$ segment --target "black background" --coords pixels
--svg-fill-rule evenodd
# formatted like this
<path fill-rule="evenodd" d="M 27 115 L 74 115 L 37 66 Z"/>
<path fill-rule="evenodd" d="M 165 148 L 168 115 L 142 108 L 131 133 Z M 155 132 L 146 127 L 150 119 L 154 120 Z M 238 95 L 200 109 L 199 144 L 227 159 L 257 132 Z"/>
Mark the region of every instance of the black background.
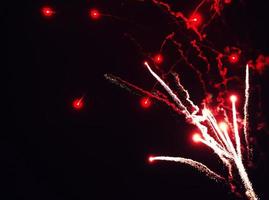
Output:
<path fill-rule="evenodd" d="M 161 30 L 167 22 L 163 19 L 163 13 L 149 2 L 108 0 L 108 1 L 34 1 L 12 2 L 4 14 L 8 31 L 8 83 L 8 95 L 3 106 L 8 108 L 8 128 L 4 132 L 5 138 L 2 145 L 3 163 L 7 165 L 8 178 L 6 183 L 8 196 L 4 198 L 27 199 L 140 199 L 236 199 L 227 186 L 215 182 L 187 166 L 163 162 L 150 164 L 146 161 L 149 155 L 164 155 L 189 157 L 204 163 L 220 173 L 223 168 L 211 151 L 201 145 L 192 144 L 189 132 L 194 128 L 185 123 L 183 117 L 178 117 L 163 105 L 156 102 L 148 109 L 142 109 L 139 104 L 140 98 L 117 87 L 105 80 L 103 74 L 109 72 L 122 77 L 146 89 L 150 89 L 154 82 L 142 64 L 145 58 L 125 34 L 132 34 L 148 53 L 157 52 L 163 37 L 170 30 Z M 251 48 L 251 60 L 261 53 L 269 55 L 268 32 L 268 6 L 265 1 L 249 1 L 236 1 L 226 9 L 222 17 L 225 22 L 225 29 L 234 36 L 224 35 L 214 39 L 220 41 L 220 46 L 244 44 L 244 48 Z M 257 134 L 258 155 L 262 157 L 254 169 L 250 170 L 250 176 L 258 195 L 263 199 L 269 199 L 266 181 L 268 174 L 268 134 Z M 262 88 L 262 102 L 265 119 L 268 123 L 269 110 L 268 101 L 268 70 L 258 78 Z M 93 7 L 98 8 L 113 17 L 103 17 L 97 21 L 92 21 L 88 16 L 88 10 Z M 40 8 L 45 5 L 53 6 L 57 14 L 49 20 L 40 15 Z M 80 111 L 75 111 L 72 107 L 73 99 L 84 95 L 85 107 Z M 185 2 L 186 11 L 194 7 Z M 117 15 L 122 19 L 115 19 Z"/>

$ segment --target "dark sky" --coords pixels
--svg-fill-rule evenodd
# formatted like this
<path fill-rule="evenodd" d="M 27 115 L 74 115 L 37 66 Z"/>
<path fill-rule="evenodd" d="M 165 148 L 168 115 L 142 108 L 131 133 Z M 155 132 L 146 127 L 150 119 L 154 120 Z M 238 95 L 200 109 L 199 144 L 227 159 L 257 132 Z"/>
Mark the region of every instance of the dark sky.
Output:
<path fill-rule="evenodd" d="M 189 134 L 194 128 L 185 123 L 183 117 L 176 115 L 164 105 L 156 102 L 148 109 L 141 108 L 139 104 L 140 97 L 125 91 L 105 80 L 103 75 L 108 72 L 118 75 L 146 89 L 150 89 L 153 85 L 154 81 L 142 65 L 145 56 L 126 34 L 132 35 L 143 48 L 144 52 L 149 54 L 157 52 L 164 35 L 169 32 L 168 20 L 163 13 L 149 2 L 111 0 L 97 1 L 27 1 L 10 3 L 4 17 L 8 31 L 8 65 L 2 68 L 8 68 L 7 80 L 8 96 L 1 97 L 9 104 L 2 106 L 8 108 L 8 128 L 4 132 L 5 138 L 2 145 L 3 163 L 7 163 L 7 191 L 10 198 L 31 200 L 108 199 L 142 200 L 147 199 L 236 199 L 227 186 L 214 182 L 191 168 L 180 164 L 162 162 L 150 164 L 146 161 L 150 154 L 157 155 L 183 156 L 203 162 L 216 171 L 222 172 L 223 168 L 211 151 L 201 145 L 192 144 Z M 236 1 L 225 10 L 221 19 L 223 23 L 216 22 L 212 24 L 213 28 L 222 24 L 223 35 L 212 34 L 212 41 L 219 41 L 215 46 L 232 45 L 241 47 L 249 59 L 254 59 L 260 54 L 269 55 L 268 6 L 265 1 L 247 1 Z M 257 192 L 261 199 L 269 199 L 269 194 L 265 180 L 269 174 L 268 167 L 268 135 L 261 133 L 257 137 L 257 165 L 250 170 L 250 176 Z M 256 79 L 262 89 L 262 108 L 264 112 L 264 121 L 268 122 L 269 116 L 268 75 L 268 70 Z M 93 7 L 98 8 L 103 12 L 112 15 L 93 22 L 88 16 L 88 10 Z M 55 16 L 49 19 L 42 17 L 39 10 L 45 5 L 52 6 L 56 11 Z M 79 111 L 72 109 L 72 100 L 84 96 L 85 107 Z M 193 7 L 185 2 L 184 10 L 188 11 Z M 191 84 L 191 78 L 187 83 Z"/>

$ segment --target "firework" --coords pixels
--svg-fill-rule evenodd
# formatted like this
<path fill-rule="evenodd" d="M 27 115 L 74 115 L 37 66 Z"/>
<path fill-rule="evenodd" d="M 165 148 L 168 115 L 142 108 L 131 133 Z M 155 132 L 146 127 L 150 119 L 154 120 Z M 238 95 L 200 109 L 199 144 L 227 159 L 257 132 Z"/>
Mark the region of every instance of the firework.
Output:
<path fill-rule="evenodd" d="M 150 67 L 147 62 L 145 64 L 150 72 L 171 96 L 187 119 L 191 117 L 191 123 L 195 124 L 201 131 L 204 138 L 203 140 L 201 137 L 200 141 L 212 149 L 219 157 L 222 161 L 224 165 L 228 167 L 228 170 L 231 170 L 230 165 L 235 165 L 237 169 L 246 191 L 246 195 L 249 199 L 254 200 L 258 199 L 254 191 L 251 183 L 246 172 L 243 162 L 241 152 L 241 145 L 236 114 L 236 104 L 237 97 L 233 95 L 230 99 L 232 103 L 233 127 L 233 131 L 235 139 L 236 147 L 235 148 L 227 131 L 227 128 L 223 122 L 220 126 L 215 122 L 217 121 L 211 112 L 207 109 L 203 109 L 202 116 L 200 116 L 194 113 L 190 114 L 187 109 L 172 91 L 169 87 Z M 212 176 L 212 178 L 221 177 L 221 176 L 209 169 L 201 163 L 192 160 L 179 157 L 172 158 L 168 157 L 156 156 L 158 157 L 152 157 L 151 160 L 166 160 L 185 163 L 190 165 L 205 173 L 208 176 Z M 218 136 L 219 143 L 212 137 L 210 135 L 207 128 L 201 123 L 207 120 L 214 128 L 213 133 Z M 246 67 L 246 81 L 248 86 L 249 75 L 248 70 L 248 64 Z M 192 101 L 189 98 L 188 101 Z M 246 102 L 248 99 L 246 97 Z"/>
<path fill-rule="evenodd" d="M 205 165 L 197 161 L 188 158 L 164 156 L 157 156 L 148 158 L 150 162 L 161 160 L 179 162 L 191 166 L 215 180 L 225 181 L 231 185 L 231 180 L 235 180 L 234 172 L 237 172 L 244 188 L 246 197 L 250 200 L 257 200 L 258 198 L 250 181 L 243 162 L 242 149 L 246 149 L 248 162 L 250 158 L 251 150 L 248 139 L 248 120 L 249 116 L 248 112 L 249 96 L 249 65 L 247 64 L 245 69 L 245 89 L 244 116 L 242 121 L 237 110 L 237 104 L 239 97 L 228 93 L 227 83 L 231 80 L 237 80 L 240 78 L 233 76 L 228 77 L 227 68 L 223 63 L 225 59 L 232 65 L 236 65 L 240 60 L 241 50 L 236 47 L 228 47 L 222 52 L 213 48 L 204 41 L 206 37 L 204 30 L 216 16 L 220 14 L 226 4 L 230 4 L 232 1 L 224 1 L 216 0 L 212 1 L 210 9 L 214 13 L 208 18 L 207 23 L 203 23 L 204 19 L 199 12 L 200 8 L 209 2 L 202 0 L 189 17 L 180 12 L 176 12 L 171 9 L 170 5 L 161 1 L 153 0 L 153 4 L 158 6 L 169 14 L 177 25 L 181 19 L 186 29 L 194 33 L 196 39 L 187 39 L 190 47 L 192 47 L 197 56 L 206 66 L 205 72 L 199 68 L 197 68 L 189 58 L 182 44 L 176 36 L 177 32 L 169 33 L 161 44 L 160 53 L 164 49 L 166 44 L 170 42 L 176 49 L 179 54 L 181 60 L 197 75 L 199 83 L 201 84 L 205 97 L 199 106 L 195 104 L 192 100 L 189 92 L 180 81 L 180 74 L 173 72 L 173 65 L 165 75 L 170 74 L 174 77 L 175 85 L 179 91 L 174 91 L 165 78 L 154 71 L 160 68 L 155 65 L 163 62 L 163 57 L 161 53 L 143 63 L 153 78 L 157 81 L 152 91 L 147 91 L 120 78 L 109 74 L 104 75 L 108 80 L 130 91 L 132 91 L 151 99 L 163 102 L 177 113 L 184 116 L 187 122 L 195 126 L 199 129 L 200 133 L 193 135 L 194 142 L 200 142 L 209 147 L 215 153 L 226 168 L 229 176 L 226 178 L 210 169 Z M 203 49 L 209 50 L 211 54 L 215 55 L 217 70 L 221 80 L 216 83 L 210 82 L 217 91 L 215 105 L 212 106 L 214 100 L 208 92 L 208 87 L 204 78 L 205 74 L 209 74 L 212 69 L 212 64 L 209 62 L 210 58 Z M 168 95 L 168 96 L 155 88 L 156 85 L 160 85 Z M 226 96 L 230 96 L 230 100 L 227 107 Z M 243 127 L 242 133 L 243 137 L 240 138 L 241 127 Z M 221 114 L 222 121 L 217 120 Z"/>
<path fill-rule="evenodd" d="M 232 105 L 233 128 L 228 128 L 229 121 L 222 122 L 218 124 L 216 119 L 210 110 L 205 105 L 205 108 L 201 109 L 191 101 L 190 96 L 188 92 L 179 81 L 178 75 L 176 78 L 177 84 L 181 90 L 185 92 L 186 95 L 185 100 L 190 103 L 195 110 L 191 113 L 182 101 L 172 90 L 151 68 L 147 61 L 144 64 L 152 75 L 161 85 L 172 98 L 173 102 L 169 102 L 167 98 L 162 98 L 157 95 L 152 94 L 118 78 L 110 75 L 106 75 L 106 78 L 124 87 L 132 89 L 156 99 L 165 102 L 177 112 L 183 114 L 186 118 L 188 122 L 193 124 L 202 132 L 202 137 L 196 139 L 209 147 L 216 153 L 229 172 L 230 179 L 233 179 L 232 174 L 232 166 L 235 166 L 245 188 L 246 195 L 250 200 L 254 200 L 258 199 L 254 191 L 243 164 L 241 152 L 241 142 L 238 127 L 236 105 L 237 96 L 232 95 L 230 98 Z M 202 163 L 189 159 L 178 157 L 157 156 L 155 157 L 150 157 L 150 161 L 161 160 L 180 162 L 191 166 L 197 169 L 213 179 L 218 180 L 223 180 L 223 177 L 210 169 Z M 248 97 L 249 78 L 249 68 L 247 64 L 246 69 L 246 97 Z M 245 115 L 244 126 L 246 128 L 247 111 L 246 106 L 244 106 Z M 234 145 L 229 134 L 233 133 L 234 139 L 235 137 Z M 248 98 L 245 98 L 245 105 L 247 105 Z M 247 130 L 244 128 L 244 134 L 247 135 Z M 203 124 L 208 124 L 208 127 Z M 209 132 L 209 127 L 211 128 Z"/>

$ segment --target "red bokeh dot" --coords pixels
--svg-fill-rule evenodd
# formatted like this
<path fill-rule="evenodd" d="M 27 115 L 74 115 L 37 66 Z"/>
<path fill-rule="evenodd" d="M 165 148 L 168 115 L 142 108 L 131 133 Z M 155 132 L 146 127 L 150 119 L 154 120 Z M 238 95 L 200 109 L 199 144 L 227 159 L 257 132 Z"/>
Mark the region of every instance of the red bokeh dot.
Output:
<path fill-rule="evenodd" d="M 78 110 L 82 109 L 84 105 L 83 98 L 79 98 L 81 99 L 75 99 L 73 102 L 73 108 L 77 110 Z"/>
<path fill-rule="evenodd" d="M 238 62 L 239 60 L 239 55 L 237 53 L 233 53 L 229 55 L 228 59 L 231 64 L 234 64 Z"/>
<path fill-rule="evenodd" d="M 42 6 L 41 13 L 44 17 L 52 17 L 54 15 L 55 11 L 53 10 L 54 9 L 48 6 L 44 6 L 43 8 Z"/>
<path fill-rule="evenodd" d="M 197 13 L 192 14 L 190 18 L 189 19 L 189 25 L 193 27 L 197 27 L 201 25 L 202 23 L 202 17 L 199 13 L 195 12 Z"/>
<path fill-rule="evenodd" d="M 96 9 L 90 9 L 89 14 L 89 16 L 92 18 L 90 19 L 97 20 L 101 17 L 100 11 Z"/>
<path fill-rule="evenodd" d="M 160 64 L 163 62 L 163 56 L 160 54 L 158 54 L 154 56 L 154 59 L 155 63 Z"/>
<path fill-rule="evenodd" d="M 142 108 L 149 108 L 150 107 L 152 103 L 150 99 L 151 98 L 145 97 L 144 97 L 140 100 L 140 104 Z"/>

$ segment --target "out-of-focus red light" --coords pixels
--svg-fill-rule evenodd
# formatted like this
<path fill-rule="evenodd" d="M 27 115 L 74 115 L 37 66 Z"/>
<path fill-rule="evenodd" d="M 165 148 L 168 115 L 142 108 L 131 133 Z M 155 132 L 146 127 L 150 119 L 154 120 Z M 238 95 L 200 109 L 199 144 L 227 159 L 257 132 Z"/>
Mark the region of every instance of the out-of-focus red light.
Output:
<path fill-rule="evenodd" d="M 84 105 L 83 98 L 79 98 L 81 99 L 75 99 L 73 102 L 73 108 L 77 110 L 78 110 L 82 109 Z"/>
<path fill-rule="evenodd" d="M 225 5 L 226 4 L 229 4 L 233 1 L 231 0 L 224 0 Z"/>
<path fill-rule="evenodd" d="M 202 23 L 202 16 L 198 13 L 197 12 L 192 15 L 191 16 L 189 19 L 189 21 L 188 21 L 190 26 L 192 27 L 196 27 L 196 28 L 200 26 Z"/>
<path fill-rule="evenodd" d="M 54 9 L 48 6 L 44 6 L 43 8 L 42 6 L 41 13 L 44 17 L 52 17 L 54 15 L 55 11 L 53 10 Z"/>
<path fill-rule="evenodd" d="M 160 54 L 158 54 L 154 56 L 154 59 L 155 63 L 160 64 L 163 62 L 163 56 Z"/>
<path fill-rule="evenodd" d="M 201 137 L 200 134 L 196 133 L 194 134 L 193 134 L 192 138 L 193 142 L 197 143 L 201 141 Z"/>
<path fill-rule="evenodd" d="M 232 95 L 231 94 L 230 99 L 232 102 L 236 102 L 237 100 L 237 96 L 236 95 Z"/>
<path fill-rule="evenodd" d="M 239 60 L 239 55 L 235 53 L 233 53 L 229 55 L 228 59 L 230 63 L 234 64 L 238 62 Z"/>
<path fill-rule="evenodd" d="M 150 99 L 151 98 L 145 97 L 143 97 L 140 101 L 140 105 L 144 108 L 149 108 L 150 107 L 152 103 Z"/>
<path fill-rule="evenodd" d="M 94 20 L 98 20 L 101 16 L 100 11 L 96 9 L 91 9 L 89 12 L 89 16 Z"/>

